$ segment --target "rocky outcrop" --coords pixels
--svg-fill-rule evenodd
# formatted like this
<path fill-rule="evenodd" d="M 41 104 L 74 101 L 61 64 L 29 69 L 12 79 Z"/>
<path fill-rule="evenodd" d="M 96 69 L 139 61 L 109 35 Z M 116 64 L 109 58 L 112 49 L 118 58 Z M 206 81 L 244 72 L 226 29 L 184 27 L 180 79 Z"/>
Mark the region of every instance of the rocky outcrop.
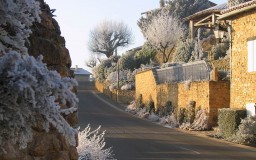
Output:
<path fill-rule="evenodd" d="M 29 38 L 28 48 L 29 54 L 35 57 L 37 57 L 42 54 L 44 58 L 43 60 L 47 65 L 48 69 L 57 71 L 63 76 L 71 76 L 70 68 L 71 66 L 71 60 L 68 49 L 65 46 L 65 39 L 61 35 L 60 27 L 57 22 L 53 17 L 52 12 L 47 4 L 43 0 L 39 0 L 41 5 L 42 12 L 41 17 L 41 23 L 34 23 L 32 30 L 33 32 Z M 66 160 L 74 160 L 78 159 L 78 155 L 76 147 L 69 145 L 64 136 L 58 132 L 55 128 L 51 127 L 50 131 L 46 133 L 40 123 L 44 119 L 41 117 L 37 117 L 39 123 L 35 125 L 33 129 L 34 131 L 33 141 L 29 143 L 27 148 L 23 150 L 19 150 L 18 146 L 13 145 L 10 143 L 5 144 L 5 150 L 8 154 L 0 155 L 0 160 Z M 71 126 L 75 126 L 78 122 L 76 114 L 71 114 L 64 117 L 68 121 Z"/>
<path fill-rule="evenodd" d="M 41 14 L 41 23 L 35 23 L 33 26 L 32 30 L 33 32 L 29 38 L 30 44 L 28 44 L 29 52 L 29 54 L 35 57 L 40 56 L 38 55 L 43 55 L 44 59 L 42 60 L 47 64 L 48 68 L 52 70 L 56 70 L 63 76 L 70 76 L 71 59 L 69 53 L 68 49 L 65 46 L 65 41 L 64 37 L 61 36 L 61 33 L 60 28 L 57 22 L 53 17 L 53 10 L 51 10 L 49 6 L 42 0 L 40 0 L 42 13 Z"/>

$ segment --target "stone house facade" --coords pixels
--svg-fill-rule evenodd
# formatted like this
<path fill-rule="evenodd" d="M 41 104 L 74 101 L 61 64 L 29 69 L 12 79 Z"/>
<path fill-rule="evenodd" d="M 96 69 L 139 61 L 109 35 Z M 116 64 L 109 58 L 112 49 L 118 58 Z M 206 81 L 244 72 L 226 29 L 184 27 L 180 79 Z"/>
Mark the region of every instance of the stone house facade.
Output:
<path fill-rule="evenodd" d="M 232 73 L 231 72 L 230 102 L 230 108 L 244 108 L 248 105 L 256 103 L 256 85 L 255 81 L 256 77 L 256 32 L 255 28 L 256 26 L 256 1 L 254 0 L 248 2 L 242 3 L 238 5 L 233 6 L 221 12 L 223 14 L 219 18 L 219 20 L 225 20 L 230 21 L 231 33 L 231 67 Z"/>

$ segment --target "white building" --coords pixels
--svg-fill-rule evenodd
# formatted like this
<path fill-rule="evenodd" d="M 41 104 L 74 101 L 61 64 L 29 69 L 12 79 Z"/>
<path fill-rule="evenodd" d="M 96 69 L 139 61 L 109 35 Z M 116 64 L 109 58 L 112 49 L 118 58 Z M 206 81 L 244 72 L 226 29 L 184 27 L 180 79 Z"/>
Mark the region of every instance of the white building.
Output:
<path fill-rule="evenodd" d="M 72 71 L 73 69 L 75 78 L 78 82 L 81 82 L 90 81 L 92 76 L 92 75 L 93 74 L 88 71 L 82 68 L 78 68 L 78 66 L 75 67 L 77 68 L 71 68 Z"/>

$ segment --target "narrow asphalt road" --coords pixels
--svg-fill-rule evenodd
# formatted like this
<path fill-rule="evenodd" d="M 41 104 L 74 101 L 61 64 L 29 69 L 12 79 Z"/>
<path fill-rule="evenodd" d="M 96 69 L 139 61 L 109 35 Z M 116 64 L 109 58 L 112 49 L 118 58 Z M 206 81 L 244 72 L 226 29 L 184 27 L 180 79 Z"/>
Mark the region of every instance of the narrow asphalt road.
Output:
<path fill-rule="evenodd" d="M 142 120 L 122 111 L 123 107 L 110 100 L 100 93 L 96 91 L 92 85 L 88 82 L 80 82 L 78 87 L 79 109 L 78 114 L 80 127 L 83 129 L 89 124 L 95 129 L 100 125 L 102 126 L 102 130 L 106 130 L 105 139 L 108 147 L 113 147 L 115 158 L 119 160 L 134 160 L 138 159 L 145 160 L 221 160 L 256 160 L 256 148 L 246 147 L 216 140 L 182 132 L 178 129 L 172 129 L 163 127 L 144 120 Z"/>

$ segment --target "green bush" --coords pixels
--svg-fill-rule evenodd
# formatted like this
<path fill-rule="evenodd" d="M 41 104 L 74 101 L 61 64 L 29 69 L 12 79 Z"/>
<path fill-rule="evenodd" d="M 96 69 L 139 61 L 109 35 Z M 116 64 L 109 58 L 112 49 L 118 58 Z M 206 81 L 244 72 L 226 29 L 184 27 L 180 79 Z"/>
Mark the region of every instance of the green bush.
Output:
<path fill-rule="evenodd" d="M 182 124 L 185 120 L 185 115 L 186 109 L 184 108 L 179 108 L 177 114 L 177 120 L 179 124 Z"/>
<path fill-rule="evenodd" d="M 246 110 L 236 109 L 225 108 L 223 109 L 219 109 L 218 116 L 218 124 L 220 132 L 220 134 L 223 138 L 227 138 L 232 136 L 236 131 L 237 130 L 239 125 L 241 121 L 242 118 L 243 120 L 246 116 Z"/>
<path fill-rule="evenodd" d="M 196 102 L 194 101 L 190 101 L 185 111 L 185 115 L 184 122 L 186 122 L 190 124 L 192 124 L 194 122 L 195 116 L 195 106 Z"/>
<path fill-rule="evenodd" d="M 119 69 L 122 70 L 134 70 L 136 68 L 136 64 L 135 59 L 134 57 L 135 53 L 131 51 L 129 51 L 127 52 L 121 56 L 118 62 L 119 64 Z"/>
<path fill-rule="evenodd" d="M 141 94 L 137 97 L 136 102 L 136 107 L 139 108 L 143 108 L 144 106 L 144 104 L 142 102 L 142 94 Z"/>
<path fill-rule="evenodd" d="M 135 68 L 140 68 L 142 64 L 147 65 L 145 64 L 150 64 L 152 59 L 153 61 L 155 58 L 156 52 L 157 54 L 156 50 L 152 49 L 148 44 L 144 44 L 143 48 L 140 51 L 136 52 L 135 57 L 134 55 L 135 64 Z"/>
<path fill-rule="evenodd" d="M 154 102 L 153 101 L 149 101 L 148 105 L 147 106 L 149 114 L 150 113 L 155 112 Z"/>

